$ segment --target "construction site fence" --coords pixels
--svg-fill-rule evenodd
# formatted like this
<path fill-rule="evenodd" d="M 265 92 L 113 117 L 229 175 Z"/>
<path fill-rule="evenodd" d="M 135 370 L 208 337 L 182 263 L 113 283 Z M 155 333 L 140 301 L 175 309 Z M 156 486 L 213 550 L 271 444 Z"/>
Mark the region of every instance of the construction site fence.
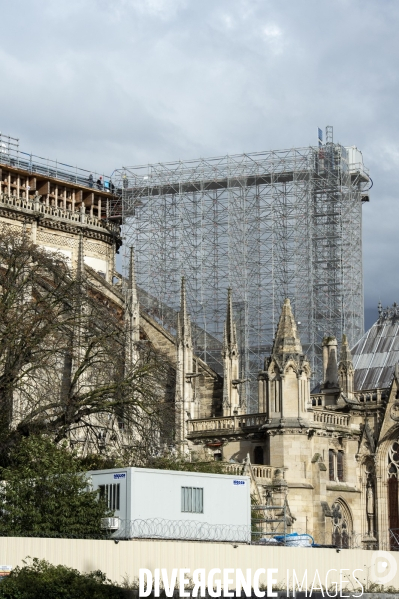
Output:
<path fill-rule="evenodd" d="M 379 574 L 376 570 L 376 559 L 383 559 L 375 551 L 323 549 L 311 548 L 251 545 L 242 543 L 226 543 L 140 539 L 135 539 L 128 541 L 114 539 L 104 540 L 96 540 L 4 537 L 1 541 L 2 563 L 12 567 L 21 566 L 28 556 L 44 559 L 55 565 L 60 564 L 87 572 L 100 570 L 106 574 L 108 578 L 121 585 L 127 578 L 131 584 L 139 577 L 139 568 L 146 568 L 153 572 L 155 568 L 165 568 L 169 572 L 175 568 L 188 568 L 192 572 L 198 568 L 204 568 L 208 572 L 214 568 L 239 568 L 244 573 L 248 567 L 254 572 L 259 568 L 276 568 L 278 572 L 275 577 L 279 583 L 285 583 L 289 568 L 291 581 L 294 568 L 300 581 L 307 570 L 309 590 L 317 570 L 321 581 L 325 581 L 329 571 L 330 580 L 333 568 L 337 571 L 337 577 L 331 580 L 339 580 L 339 573 L 341 569 L 347 574 L 357 569 L 357 575 L 366 589 L 372 583 L 377 583 Z M 382 591 L 390 587 L 399 589 L 399 552 L 390 552 L 383 560 L 393 564 L 392 575 Z M 346 585 L 343 596 L 349 596 L 351 592 L 351 585 Z M 260 579 L 261 584 L 267 580 L 265 576 Z"/>

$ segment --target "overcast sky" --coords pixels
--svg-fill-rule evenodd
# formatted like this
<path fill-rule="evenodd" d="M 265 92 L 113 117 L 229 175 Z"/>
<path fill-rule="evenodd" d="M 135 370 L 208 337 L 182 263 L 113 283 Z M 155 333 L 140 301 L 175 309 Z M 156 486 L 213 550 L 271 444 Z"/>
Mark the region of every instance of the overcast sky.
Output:
<path fill-rule="evenodd" d="M 399 107 L 399 1 L 393 0 L 16 0 L 3 3 L 0 45 L 1 132 L 20 138 L 21 149 L 99 171 L 111 172 L 119 166 L 311 145 L 317 143 L 317 127 L 334 126 L 334 140 L 346 145 L 358 145 L 374 181 L 370 204 L 364 206 L 364 256 L 366 324 L 374 322 L 379 297 L 385 306 L 399 300 L 398 254 L 399 246 Z"/>

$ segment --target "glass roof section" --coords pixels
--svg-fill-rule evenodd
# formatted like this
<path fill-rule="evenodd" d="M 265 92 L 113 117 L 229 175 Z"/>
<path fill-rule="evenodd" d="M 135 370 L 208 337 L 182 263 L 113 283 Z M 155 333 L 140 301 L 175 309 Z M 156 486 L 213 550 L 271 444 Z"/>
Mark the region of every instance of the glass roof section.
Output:
<path fill-rule="evenodd" d="M 378 308 L 379 318 L 377 321 L 356 344 L 352 350 L 353 362 L 355 370 L 355 377 L 354 386 L 356 391 L 366 390 L 378 388 L 386 388 L 390 386 L 395 365 L 399 362 L 399 307 L 395 302 L 392 307 L 383 309 L 380 303 Z"/>

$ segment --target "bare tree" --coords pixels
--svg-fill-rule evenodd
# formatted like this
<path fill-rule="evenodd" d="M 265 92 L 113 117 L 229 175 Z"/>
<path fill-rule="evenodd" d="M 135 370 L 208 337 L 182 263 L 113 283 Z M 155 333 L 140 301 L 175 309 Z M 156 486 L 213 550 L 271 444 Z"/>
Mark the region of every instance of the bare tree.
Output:
<path fill-rule="evenodd" d="M 56 442 L 68 438 L 83 454 L 99 452 L 109 454 L 127 451 L 134 454 L 136 463 L 146 463 L 149 456 L 160 451 L 172 437 L 173 407 L 165 392 L 165 382 L 170 376 L 170 366 L 148 343 L 138 342 L 134 360 L 126 359 L 127 336 L 132 333 L 126 325 L 124 304 L 113 300 L 83 266 L 72 272 L 61 255 L 49 253 L 33 244 L 26 238 L 0 232 L 0 460 L 22 435 L 46 433 Z"/>

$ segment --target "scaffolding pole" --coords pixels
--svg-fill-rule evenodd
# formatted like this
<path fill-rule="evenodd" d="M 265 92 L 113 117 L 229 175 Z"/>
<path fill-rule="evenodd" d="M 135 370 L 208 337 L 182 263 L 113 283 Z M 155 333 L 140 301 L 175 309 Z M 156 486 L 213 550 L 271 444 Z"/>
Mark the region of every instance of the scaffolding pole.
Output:
<path fill-rule="evenodd" d="M 194 342 L 197 354 L 222 375 L 221 352 L 228 286 L 232 288 L 241 362 L 240 378 L 248 380 L 242 390 L 249 412 L 257 412 L 257 375 L 271 349 L 282 304 L 286 296 L 291 299 L 303 347 L 312 364 L 314 385 L 322 378 L 321 345 L 324 334 L 340 337 L 345 331 L 351 346 L 363 333 L 362 213 L 360 208 L 371 180 L 362 160 L 355 164 L 353 156 L 360 156 L 334 142 L 329 127 L 326 144 L 319 146 L 123 168 L 115 172 L 114 181 L 121 194 L 125 248 L 133 244 L 136 248 L 138 285 L 144 290 L 142 306 L 167 329 L 174 331 L 176 321 L 171 316 L 179 307 L 180 276 L 185 276 L 189 311 L 196 326 Z"/>

